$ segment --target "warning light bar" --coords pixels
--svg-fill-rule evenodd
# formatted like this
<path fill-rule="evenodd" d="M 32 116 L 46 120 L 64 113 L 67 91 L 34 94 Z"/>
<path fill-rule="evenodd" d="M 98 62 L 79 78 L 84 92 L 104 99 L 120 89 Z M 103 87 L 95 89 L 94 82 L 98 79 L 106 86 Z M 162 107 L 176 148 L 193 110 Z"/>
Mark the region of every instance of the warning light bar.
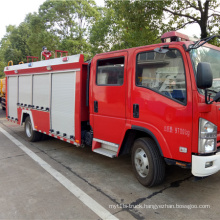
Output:
<path fill-rule="evenodd" d="M 184 34 L 174 31 L 169 32 L 165 33 L 161 36 L 161 38 L 162 43 L 174 42 L 175 40 L 175 42 L 184 41 L 188 41 L 190 40 L 188 36 Z"/>

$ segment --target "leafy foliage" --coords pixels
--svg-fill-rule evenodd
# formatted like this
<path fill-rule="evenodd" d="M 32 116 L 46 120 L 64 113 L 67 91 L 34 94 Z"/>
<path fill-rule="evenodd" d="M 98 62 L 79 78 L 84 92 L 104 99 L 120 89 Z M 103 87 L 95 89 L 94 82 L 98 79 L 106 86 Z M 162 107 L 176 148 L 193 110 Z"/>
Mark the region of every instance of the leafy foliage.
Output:
<path fill-rule="evenodd" d="M 28 37 L 29 39 L 30 34 L 28 26 L 25 22 L 22 22 L 17 28 L 14 26 L 9 25 L 7 28 L 7 33 L 5 37 L 6 38 L 2 40 L 2 45 L 4 49 L 4 60 L 9 61 L 9 60 L 13 60 L 14 64 L 18 64 L 20 61 L 24 61 L 26 60 L 26 56 L 29 55 L 29 51 L 30 51 L 29 47 L 27 43 Z"/>
<path fill-rule="evenodd" d="M 219 10 L 220 4 L 219 0 L 183 0 L 185 1 L 179 0 L 173 0 L 169 6 L 171 7 L 164 7 L 164 11 L 167 12 L 170 17 L 169 23 L 168 24 L 169 28 L 179 29 L 184 27 L 187 25 L 191 24 L 196 23 L 200 26 L 201 32 L 201 39 L 205 38 L 209 35 L 216 34 L 216 32 L 219 32 L 219 28 L 217 28 L 219 24 L 220 20 L 220 14 Z"/>
<path fill-rule="evenodd" d="M 0 43 L 0 48 L 1 46 L 0 53 L 0 78 L 3 78 L 4 76 L 4 71 L 3 73 L 4 67 L 8 64 L 5 62 L 4 55 L 7 48 L 7 45 L 11 43 L 6 39 L 4 37 Z"/>
<path fill-rule="evenodd" d="M 99 16 L 94 0 L 66 0 L 58 1 L 48 0 L 44 4 L 40 6 L 39 13 L 40 17 L 44 20 L 46 29 L 49 33 L 59 37 L 61 49 L 68 49 L 70 53 L 76 54 L 79 53 L 88 53 L 89 44 L 88 37 L 89 29 Z"/>
<path fill-rule="evenodd" d="M 59 37 L 54 34 L 47 31 L 46 28 L 44 21 L 42 17 L 35 13 L 36 14 L 30 14 L 26 17 L 25 21 L 29 24 L 30 32 L 31 33 L 27 42 L 28 45 L 31 49 L 30 54 L 36 56 L 40 57 L 41 55 L 42 47 L 46 45 L 49 50 L 53 51 L 58 48 L 59 48 L 60 42 Z"/>
<path fill-rule="evenodd" d="M 163 12 L 163 7 L 169 3 L 161 1 L 159 5 L 157 1 L 151 1 L 141 0 L 137 1 L 129 0 L 125 1 L 115 0 L 105 0 L 106 6 L 102 11 L 102 16 L 93 26 L 90 33 L 90 40 L 93 46 L 92 49 L 94 53 L 98 53 L 104 51 L 115 50 L 133 47 L 155 43 L 159 42 L 159 35 L 163 32 L 161 22 L 162 24 Z"/>

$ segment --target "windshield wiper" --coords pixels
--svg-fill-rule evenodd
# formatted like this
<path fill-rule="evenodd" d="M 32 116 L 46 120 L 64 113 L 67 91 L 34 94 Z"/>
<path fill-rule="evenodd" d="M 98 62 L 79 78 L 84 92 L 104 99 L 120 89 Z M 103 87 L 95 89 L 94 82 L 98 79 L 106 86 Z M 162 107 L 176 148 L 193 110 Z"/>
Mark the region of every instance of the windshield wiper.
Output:
<path fill-rule="evenodd" d="M 203 39 L 201 39 L 197 41 L 192 45 L 191 44 L 187 50 L 188 51 L 193 50 L 191 49 L 196 49 L 200 47 L 212 39 L 216 37 L 220 38 L 220 35 L 214 35 Z"/>

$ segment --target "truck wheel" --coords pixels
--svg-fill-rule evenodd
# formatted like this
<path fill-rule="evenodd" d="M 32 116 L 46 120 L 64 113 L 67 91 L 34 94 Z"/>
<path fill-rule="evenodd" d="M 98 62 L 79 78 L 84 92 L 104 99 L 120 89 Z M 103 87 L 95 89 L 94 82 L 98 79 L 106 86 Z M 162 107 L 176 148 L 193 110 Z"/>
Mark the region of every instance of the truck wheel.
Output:
<path fill-rule="evenodd" d="M 145 186 L 150 187 L 157 185 L 163 182 L 165 175 L 165 163 L 157 147 L 157 146 L 153 140 L 149 138 L 140 138 L 135 141 L 132 150 L 132 166 L 136 177 L 141 184 Z"/>
<path fill-rule="evenodd" d="M 33 130 L 31 121 L 29 115 L 25 120 L 25 124 L 24 129 L 26 136 L 28 140 L 28 141 L 33 142 L 39 141 L 42 137 L 42 133 L 40 133 L 36 131 Z"/>

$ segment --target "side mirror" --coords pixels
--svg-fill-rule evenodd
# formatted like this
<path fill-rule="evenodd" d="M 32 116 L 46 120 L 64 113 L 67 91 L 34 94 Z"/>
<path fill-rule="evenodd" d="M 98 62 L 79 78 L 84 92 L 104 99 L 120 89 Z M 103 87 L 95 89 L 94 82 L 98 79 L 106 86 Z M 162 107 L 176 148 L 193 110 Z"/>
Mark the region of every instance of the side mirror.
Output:
<path fill-rule="evenodd" d="M 199 64 L 198 62 L 197 71 L 197 75 L 196 79 L 197 87 L 201 89 L 206 89 L 212 87 L 213 77 L 213 76 L 210 64 L 206 62 L 200 62 Z"/>

